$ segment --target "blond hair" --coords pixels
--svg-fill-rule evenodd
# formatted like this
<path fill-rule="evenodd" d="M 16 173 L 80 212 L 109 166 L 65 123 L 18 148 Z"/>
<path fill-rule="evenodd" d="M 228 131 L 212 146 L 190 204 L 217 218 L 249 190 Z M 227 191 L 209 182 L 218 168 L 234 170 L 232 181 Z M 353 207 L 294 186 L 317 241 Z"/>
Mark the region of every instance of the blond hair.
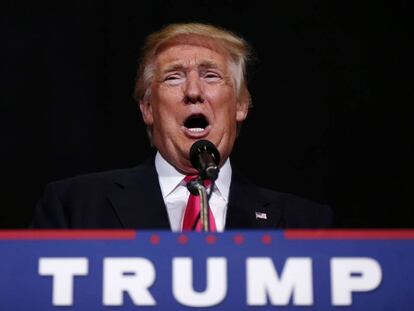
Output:
<path fill-rule="evenodd" d="M 138 101 L 143 100 L 147 100 L 151 94 L 151 90 L 150 86 L 154 77 L 154 61 L 157 54 L 162 48 L 171 43 L 181 43 L 198 41 L 212 41 L 222 52 L 230 54 L 230 69 L 233 74 L 236 92 L 239 99 L 247 100 L 250 106 L 251 99 L 250 94 L 247 88 L 246 73 L 246 64 L 250 54 L 250 50 L 249 46 L 245 40 L 232 32 L 219 27 L 200 23 L 181 23 L 177 24 L 170 24 L 160 30 L 149 35 L 146 40 L 142 52 L 142 58 L 138 70 L 134 94 L 134 98 Z"/>

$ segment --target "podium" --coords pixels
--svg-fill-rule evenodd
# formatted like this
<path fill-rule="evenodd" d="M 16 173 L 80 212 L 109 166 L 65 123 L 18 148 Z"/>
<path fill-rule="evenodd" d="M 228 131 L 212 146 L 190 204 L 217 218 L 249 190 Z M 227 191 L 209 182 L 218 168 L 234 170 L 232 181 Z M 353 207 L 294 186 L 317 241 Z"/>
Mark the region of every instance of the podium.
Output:
<path fill-rule="evenodd" d="M 175 233 L 163 231 L 104 230 L 0 230 L 0 310 L 177 310 L 378 310 L 414 310 L 414 230 L 334 230 L 228 231 L 222 233 Z"/>

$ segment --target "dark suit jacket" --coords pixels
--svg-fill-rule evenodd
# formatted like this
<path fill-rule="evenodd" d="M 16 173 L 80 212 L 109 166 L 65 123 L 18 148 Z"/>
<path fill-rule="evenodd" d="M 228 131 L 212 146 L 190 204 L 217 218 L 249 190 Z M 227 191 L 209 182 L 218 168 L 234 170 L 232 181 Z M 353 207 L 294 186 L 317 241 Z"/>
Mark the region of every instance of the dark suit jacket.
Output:
<path fill-rule="evenodd" d="M 168 215 L 163 201 L 153 158 L 132 169 L 117 170 L 80 176 L 51 183 L 47 186 L 43 198 L 38 202 L 32 224 L 32 228 L 121 228 L 144 229 L 170 229 Z M 308 228 L 327 227 L 331 226 L 332 218 L 331 211 L 328 207 L 291 195 L 260 188 L 250 183 L 233 170 L 226 221 L 226 229 L 234 229 L 297 228 Z M 256 212 L 267 214 L 265 219 L 256 217 Z"/>

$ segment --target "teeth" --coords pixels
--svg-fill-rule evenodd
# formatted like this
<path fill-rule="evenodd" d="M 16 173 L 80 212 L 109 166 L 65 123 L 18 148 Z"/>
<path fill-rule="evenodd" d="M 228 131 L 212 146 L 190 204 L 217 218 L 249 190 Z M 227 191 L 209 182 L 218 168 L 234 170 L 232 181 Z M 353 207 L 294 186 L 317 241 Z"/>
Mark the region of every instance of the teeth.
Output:
<path fill-rule="evenodd" d="M 201 132 L 205 130 L 202 128 L 189 128 L 188 130 L 192 132 Z"/>

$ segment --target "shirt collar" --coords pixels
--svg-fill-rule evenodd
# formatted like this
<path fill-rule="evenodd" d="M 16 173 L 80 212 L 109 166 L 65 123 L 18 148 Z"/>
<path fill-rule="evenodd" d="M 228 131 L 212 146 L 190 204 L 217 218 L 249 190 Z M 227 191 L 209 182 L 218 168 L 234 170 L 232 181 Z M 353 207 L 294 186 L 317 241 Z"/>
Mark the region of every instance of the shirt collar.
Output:
<path fill-rule="evenodd" d="M 178 171 L 177 171 L 175 167 L 165 160 L 158 151 L 155 158 L 155 165 L 159 180 L 161 191 L 164 199 L 179 186 L 182 182 L 185 176 Z M 215 184 L 220 193 L 227 202 L 228 200 L 230 185 L 231 180 L 232 170 L 229 158 L 228 158 L 220 169 L 219 176 L 215 182 Z"/>

